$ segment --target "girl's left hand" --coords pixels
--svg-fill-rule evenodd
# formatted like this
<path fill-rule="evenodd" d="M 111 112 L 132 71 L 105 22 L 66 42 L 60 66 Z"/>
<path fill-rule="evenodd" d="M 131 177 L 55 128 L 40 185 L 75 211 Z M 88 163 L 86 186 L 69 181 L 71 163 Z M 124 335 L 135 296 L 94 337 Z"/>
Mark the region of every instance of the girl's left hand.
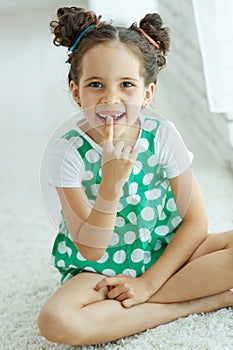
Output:
<path fill-rule="evenodd" d="M 122 306 L 127 307 L 127 308 L 140 303 L 146 302 L 150 297 L 149 291 L 145 282 L 142 278 L 138 277 L 139 278 L 133 278 L 120 274 L 113 277 L 107 277 L 98 282 L 94 289 L 97 291 L 106 286 L 110 287 L 109 288 L 109 292 L 107 293 L 107 297 L 121 302 Z"/>

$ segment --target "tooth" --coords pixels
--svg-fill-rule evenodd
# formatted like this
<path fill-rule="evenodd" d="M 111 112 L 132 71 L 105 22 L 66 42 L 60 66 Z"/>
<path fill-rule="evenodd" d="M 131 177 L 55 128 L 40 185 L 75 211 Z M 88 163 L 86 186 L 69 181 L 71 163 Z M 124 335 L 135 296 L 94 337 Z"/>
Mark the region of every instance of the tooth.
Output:
<path fill-rule="evenodd" d="M 104 119 L 108 118 L 104 115 L 100 113 L 99 112 L 99 116 Z"/>

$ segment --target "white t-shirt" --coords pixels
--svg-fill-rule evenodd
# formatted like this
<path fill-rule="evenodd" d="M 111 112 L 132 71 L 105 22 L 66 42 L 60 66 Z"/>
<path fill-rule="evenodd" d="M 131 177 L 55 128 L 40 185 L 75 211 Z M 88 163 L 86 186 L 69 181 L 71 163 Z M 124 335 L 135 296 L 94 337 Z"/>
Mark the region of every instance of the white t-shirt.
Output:
<path fill-rule="evenodd" d="M 81 182 L 88 176 L 85 171 L 83 161 L 76 148 L 80 145 L 81 139 L 80 137 L 73 137 L 69 140 L 62 138 L 56 139 L 50 146 L 48 150 L 47 160 L 48 162 L 48 176 L 47 183 L 50 185 L 60 187 L 82 187 Z M 159 122 L 160 123 L 154 139 L 154 145 L 156 160 L 165 170 L 168 178 L 173 178 L 178 176 L 184 172 L 191 164 L 193 159 L 193 155 L 187 148 L 180 134 L 177 130 L 172 122 L 164 120 Z M 96 151 L 102 154 L 102 147 L 96 143 L 78 127 L 76 127 L 77 131 L 86 138 Z M 141 125 L 145 130 L 149 130 L 146 123 L 142 117 L 141 119 Z M 140 143 L 141 131 L 134 147 L 136 148 Z"/>

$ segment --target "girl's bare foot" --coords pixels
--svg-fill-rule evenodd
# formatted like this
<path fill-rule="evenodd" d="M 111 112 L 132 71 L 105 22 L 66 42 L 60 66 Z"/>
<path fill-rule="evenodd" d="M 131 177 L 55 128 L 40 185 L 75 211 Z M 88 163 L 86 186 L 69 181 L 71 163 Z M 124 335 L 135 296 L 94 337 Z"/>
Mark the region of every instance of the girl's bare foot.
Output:
<path fill-rule="evenodd" d="M 184 308 L 185 313 L 186 315 L 196 313 L 200 313 L 204 312 L 204 313 L 227 307 L 233 306 L 233 291 L 229 290 L 224 292 L 210 296 L 205 297 L 181 303 Z"/>

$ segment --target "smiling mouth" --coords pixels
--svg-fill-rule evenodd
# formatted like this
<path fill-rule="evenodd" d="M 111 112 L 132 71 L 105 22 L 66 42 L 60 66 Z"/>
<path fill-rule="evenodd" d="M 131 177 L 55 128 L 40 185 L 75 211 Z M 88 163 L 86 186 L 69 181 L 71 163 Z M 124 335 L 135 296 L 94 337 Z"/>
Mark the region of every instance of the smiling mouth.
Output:
<path fill-rule="evenodd" d="M 96 112 L 96 114 L 101 121 L 105 123 L 106 123 L 106 120 L 108 116 L 112 117 L 113 119 L 113 123 L 116 123 L 122 119 L 126 114 L 125 112 L 114 112 L 108 111 L 110 112 Z"/>

